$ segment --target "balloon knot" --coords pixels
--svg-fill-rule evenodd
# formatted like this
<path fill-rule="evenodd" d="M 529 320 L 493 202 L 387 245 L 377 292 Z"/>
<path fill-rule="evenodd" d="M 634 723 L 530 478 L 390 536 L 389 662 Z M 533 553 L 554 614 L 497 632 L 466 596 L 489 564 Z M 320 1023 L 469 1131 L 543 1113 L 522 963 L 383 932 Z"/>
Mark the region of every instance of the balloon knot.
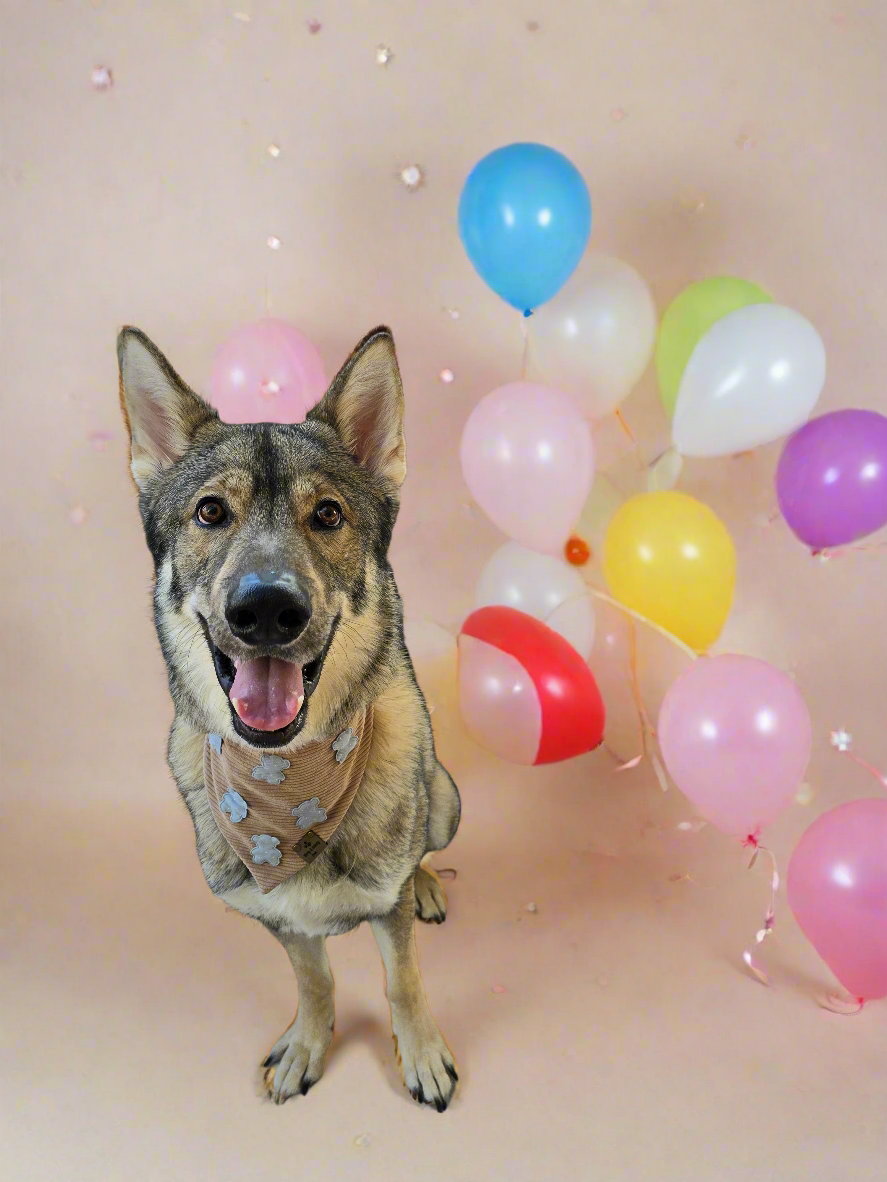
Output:
<path fill-rule="evenodd" d="M 748 834 L 743 841 L 743 848 L 752 848 L 757 849 L 759 845 L 760 833 L 760 829 L 757 829 L 753 832 Z"/>
<path fill-rule="evenodd" d="M 526 309 L 523 313 L 524 318 L 528 318 L 532 316 L 534 312 L 530 309 Z"/>

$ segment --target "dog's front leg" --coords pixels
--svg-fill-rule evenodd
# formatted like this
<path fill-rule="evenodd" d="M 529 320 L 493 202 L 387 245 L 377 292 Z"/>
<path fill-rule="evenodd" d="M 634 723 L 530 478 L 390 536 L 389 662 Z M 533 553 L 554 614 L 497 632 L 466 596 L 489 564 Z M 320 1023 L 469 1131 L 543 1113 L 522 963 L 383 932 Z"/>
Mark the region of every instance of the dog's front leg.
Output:
<path fill-rule="evenodd" d="M 416 907 L 414 881 L 411 875 L 405 884 L 395 908 L 386 916 L 370 921 L 385 966 L 387 995 L 391 1009 L 392 1031 L 406 1086 L 418 1102 L 434 1105 L 440 1113 L 445 1110 L 453 1094 L 458 1077 L 452 1056 L 429 1009 L 419 969 L 415 940 L 415 913 Z"/>
<path fill-rule="evenodd" d="M 285 932 L 274 932 L 286 950 L 296 975 L 298 986 L 298 1007 L 295 1019 L 274 1046 L 263 1064 L 265 1085 L 272 1099 L 278 1104 L 297 1094 L 305 1094 L 322 1076 L 334 1025 L 333 979 L 323 937 L 311 937 Z"/>

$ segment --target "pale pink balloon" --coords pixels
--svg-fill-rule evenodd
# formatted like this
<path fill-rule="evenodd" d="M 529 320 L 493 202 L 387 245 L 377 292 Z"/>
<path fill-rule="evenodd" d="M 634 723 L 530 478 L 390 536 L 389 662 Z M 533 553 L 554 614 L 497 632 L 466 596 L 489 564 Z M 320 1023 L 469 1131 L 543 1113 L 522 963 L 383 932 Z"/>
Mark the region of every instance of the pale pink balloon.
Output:
<path fill-rule="evenodd" d="M 790 677 L 762 660 L 737 654 L 698 658 L 671 684 L 659 712 L 658 735 L 667 771 L 700 813 L 724 832 L 744 838 L 758 835 L 793 797 L 804 777 L 810 755 L 812 740 L 811 720 L 803 697 Z"/>
<path fill-rule="evenodd" d="M 224 422 L 232 423 L 272 422 L 291 423 L 303 421 L 307 411 L 318 402 L 327 389 L 327 382 L 321 358 L 312 342 L 296 328 L 283 320 L 265 319 L 237 328 L 217 350 L 211 370 L 209 399 Z"/>
<path fill-rule="evenodd" d="M 538 753 L 542 730 L 542 717 L 540 701 L 531 677 L 516 658 L 487 643 L 472 637 L 460 635 L 458 643 L 460 704 L 463 720 L 469 732 L 478 744 L 507 761 L 532 766 Z"/>
<path fill-rule="evenodd" d="M 530 549 L 559 555 L 588 497 L 594 470 L 594 451 L 590 427 L 573 400 L 556 390 L 526 382 L 517 382 L 495 389 L 477 404 L 465 425 L 461 445 L 462 471 L 469 490 L 480 507 L 504 533 Z"/>
<path fill-rule="evenodd" d="M 839 806 L 820 816 L 802 835 L 788 866 L 787 889 L 789 904 L 805 934 L 845 988 L 859 999 L 887 998 L 887 798 L 860 799 Z"/>

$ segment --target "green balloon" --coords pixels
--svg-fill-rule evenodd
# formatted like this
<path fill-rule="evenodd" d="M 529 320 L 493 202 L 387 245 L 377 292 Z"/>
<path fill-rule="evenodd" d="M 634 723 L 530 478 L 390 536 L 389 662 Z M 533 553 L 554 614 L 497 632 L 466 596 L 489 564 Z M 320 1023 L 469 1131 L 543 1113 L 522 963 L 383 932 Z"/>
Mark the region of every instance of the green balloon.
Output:
<path fill-rule="evenodd" d="M 668 414 L 673 415 L 683 374 L 690 357 L 699 341 L 715 322 L 732 312 L 749 305 L 772 302 L 772 297 L 755 284 L 744 280 L 730 277 L 717 277 L 693 283 L 683 290 L 671 303 L 662 317 L 656 347 L 655 362 L 661 398 Z"/>

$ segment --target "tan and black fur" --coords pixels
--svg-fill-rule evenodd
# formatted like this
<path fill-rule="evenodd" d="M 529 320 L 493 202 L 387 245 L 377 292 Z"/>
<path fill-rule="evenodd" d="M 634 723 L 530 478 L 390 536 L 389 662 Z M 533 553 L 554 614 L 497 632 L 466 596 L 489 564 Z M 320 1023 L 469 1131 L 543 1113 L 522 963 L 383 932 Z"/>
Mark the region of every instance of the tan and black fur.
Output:
<path fill-rule="evenodd" d="M 402 385 L 390 331 L 377 328 L 358 345 L 323 399 L 301 425 L 226 425 L 180 378 L 143 333 L 126 327 L 118 339 L 122 405 L 132 438 L 132 466 L 147 543 L 155 561 L 155 619 L 176 711 L 169 741 L 169 762 L 194 824 L 198 855 L 209 887 L 224 903 L 262 922 L 285 947 L 297 976 L 298 1014 L 263 1063 L 266 1091 L 279 1103 L 310 1088 L 322 1075 L 333 1026 L 333 986 L 324 939 L 370 921 L 384 961 L 393 1032 L 407 1087 L 416 1100 L 446 1109 L 457 1079 L 453 1058 L 429 1010 L 415 957 L 414 919 L 443 922 L 446 900 L 426 857 L 452 840 L 461 815 L 458 791 L 436 757 L 429 718 L 404 642 L 400 601 L 387 555 L 405 469 Z M 264 896 L 218 830 L 203 786 L 203 748 L 207 732 L 268 751 L 334 737 L 351 716 L 371 702 L 375 711 L 372 746 L 363 782 L 343 822 L 319 858 Z M 268 563 L 292 573 L 311 605 L 310 621 L 295 641 L 259 650 L 303 665 L 306 685 L 319 667 L 296 720 L 282 732 L 252 733 L 239 720 L 224 689 L 226 662 L 250 657 L 226 620 L 226 600 L 236 574 L 251 563 Z M 224 506 L 225 525 L 208 529 L 197 520 L 196 509 L 209 496 Z M 319 529 L 316 506 L 331 500 L 342 508 L 341 526 Z"/>

